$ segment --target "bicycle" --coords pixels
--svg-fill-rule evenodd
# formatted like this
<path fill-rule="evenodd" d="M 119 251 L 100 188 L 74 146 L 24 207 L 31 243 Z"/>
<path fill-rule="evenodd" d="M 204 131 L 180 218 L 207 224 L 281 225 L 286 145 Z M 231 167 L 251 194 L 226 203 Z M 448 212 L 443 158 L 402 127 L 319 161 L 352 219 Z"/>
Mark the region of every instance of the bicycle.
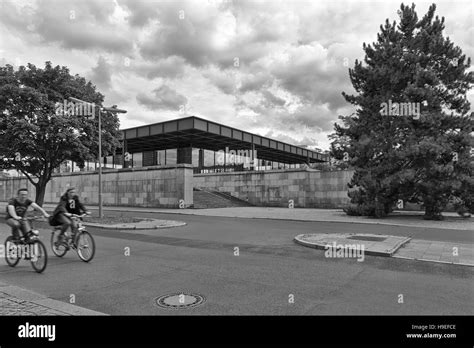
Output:
<path fill-rule="evenodd" d="M 72 231 L 71 234 L 67 233 L 64 240 L 60 243 L 58 242 L 61 226 L 57 226 L 53 229 L 51 237 L 51 247 L 54 254 L 58 257 L 62 257 L 71 249 L 76 250 L 77 253 L 80 259 L 85 262 L 90 262 L 93 258 L 95 254 L 95 242 L 92 236 L 86 229 L 82 222 L 82 218 L 86 216 L 86 214 L 79 215 L 73 214 L 70 218 L 76 222 L 77 228 L 71 227 Z"/>
<path fill-rule="evenodd" d="M 10 235 L 5 241 L 5 257 L 7 264 L 11 267 L 15 267 L 21 259 L 28 260 L 30 261 L 33 268 L 37 273 L 41 273 L 46 269 L 47 265 L 48 257 L 46 248 L 43 242 L 39 238 L 39 231 L 34 229 L 32 225 L 32 230 L 20 238 L 19 240 Z M 42 217 L 36 217 L 31 217 L 23 218 L 19 221 L 33 221 L 40 220 L 45 221 Z"/>

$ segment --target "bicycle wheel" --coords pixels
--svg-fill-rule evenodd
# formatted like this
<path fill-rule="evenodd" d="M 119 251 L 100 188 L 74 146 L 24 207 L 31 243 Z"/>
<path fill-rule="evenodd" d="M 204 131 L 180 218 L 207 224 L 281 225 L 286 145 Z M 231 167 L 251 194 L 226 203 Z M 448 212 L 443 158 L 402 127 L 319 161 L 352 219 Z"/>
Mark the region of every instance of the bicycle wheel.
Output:
<path fill-rule="evenodd" d="M 85 231 L 81 231 L 77 237 L 77 252 L 80 259 L 85 262 L 90 262 L 93 258 L 95 254 L 95 242 L 92 236 L 89 232 Z"/>
<path fill-rule="evenodd" d="M 36 272 L 41 273 L 46 269 L 47 263 L 47 251 L 45 245 L 39 240 L 35 240 L 29 244 L 31 248 L 31 262 L 32 266 Z"/>
<path fill-rule="evenodd" d="M 12 236 L 8 236 L 6 240 L 4 245 L 5 247 L 5 258 L 7 263 L 10 267 L 14 267 L 18 264 L 20 260 L 20 256 L 17 248 L 17 244 L 12 242 L 13 238 Z"/>
<path fill-rule="evenodd" d="M 56 230 L 52 232 L 51 239 L 51 248 L 54 254 L 58 257 L 62 257 L 66 254 L 68 250 L 65 244 L 61 244 L 57 246 L 55 244 L 57 241 L 60 231 L 58 230 Z"/>

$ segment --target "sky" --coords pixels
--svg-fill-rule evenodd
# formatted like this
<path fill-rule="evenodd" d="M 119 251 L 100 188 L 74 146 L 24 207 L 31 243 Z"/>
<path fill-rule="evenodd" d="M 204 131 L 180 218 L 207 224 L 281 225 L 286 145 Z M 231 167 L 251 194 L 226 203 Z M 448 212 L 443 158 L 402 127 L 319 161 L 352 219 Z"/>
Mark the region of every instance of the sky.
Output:
<path fill-rule="evenodd" d="M 67 66 L 72 74 L 78 74 L 91 81 L 105 97 L 105 106 L 115 105 L 129 112 L 119 115 L 122 129 L 193 115 L 296 145 L 328 150 L 330 142 L 327 136 L 333 132 L 339 115 L 350 115 L 355 109 L 343 99 L 341 92 L 354 93 L 349 78 L 348 69 L 365 56 L 361 45 L 375 42 L 381 24 L 388 18 L 392 22 L 397 19 L 401 1 L 335 0 L 330 1 L 224 0 L 157 1 L 145 0 L 40 0 L 20 1 L 0 0 L 0 65 L 10 64 L 17 66 L 30 63 L 42 68 L 47 60 L 54 65 Z M 474 58 L 474 18 L 472 1 L 431 1 L 415 1 L 419 19 L 425 14 L 430 4 L 437 3 L 437 15 L 445 17 L 445 34 L 469 57 Z M 474 95 L 472 91 L 467 96 L 473 104 Z"/>

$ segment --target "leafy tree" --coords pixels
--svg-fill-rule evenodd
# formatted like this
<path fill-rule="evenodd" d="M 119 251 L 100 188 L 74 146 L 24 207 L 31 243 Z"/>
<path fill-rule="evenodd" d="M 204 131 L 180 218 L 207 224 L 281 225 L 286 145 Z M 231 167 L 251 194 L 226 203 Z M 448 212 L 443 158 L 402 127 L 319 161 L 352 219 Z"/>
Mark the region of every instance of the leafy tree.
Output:
<path fill-rule="evenodd" d="M 67 107 L 62 110 L 57 107 L 70 97 L 74 97 L 101 105 L 104 98 L 92 83 L 77 75 L 71 75 L 67 67 L 52 66 L 51 62 L 46 62 L 43 70 L 31 64 L 19 67 L 17 71 L 10 65 L 0 67 L 0 158 L 0 169 L 14 169 L 22 172 L 36 188 L 36 203 L 43 204 L 46 185 L 50 181 L 54 169 L 67 160 L 75 161 L 83 169 L 85 161 L 98 159 L 98 117 L 92 119 L 78 115 L 75 111 Z M 104 153 L 113 151 L 118 145 L 120 137 L 118 116 L 108 112 L 102 112 L 102 145 Z"/>
<path fill-rule="evenodd" d="M 425 219 L 442 219 L 441 213 L 449 201 L 456 197 L 460 198 L 464 205 L 473 204 L 473 167 L 470 156 L 474 120 L 469 116 L 470 104 L 465 97 L 474 82 L 474 72 L 468 72 L 470 61 L 450 39 L 443 36 L 444 18 L 434 17 L 436 7 L 434 3 L 423 17 L 419 20 L 413 3 L 411 7 L 401 4 L 399 12 L 400 22 L 391 24 L 387 19 L 377 36 L 377 41 L 370 45 L 362 44 L 365 52 L 364 64 L 356 60 L 354 68 L 348 70 L 351 82 L 357 94 L 349 95 L 343 92 L 344 99 L 357 107 L 356 115 L 340 116 L 344 125 L 335 124 L 335 139 L 331 145 L 331 154 L 340 159 L 345 153 L 355 173 L 348 187 L 355 189 L 348 194 L 360 214 L 381 217 L 391 212 L 396 202 L 422 202 L 425 209 Z"/>

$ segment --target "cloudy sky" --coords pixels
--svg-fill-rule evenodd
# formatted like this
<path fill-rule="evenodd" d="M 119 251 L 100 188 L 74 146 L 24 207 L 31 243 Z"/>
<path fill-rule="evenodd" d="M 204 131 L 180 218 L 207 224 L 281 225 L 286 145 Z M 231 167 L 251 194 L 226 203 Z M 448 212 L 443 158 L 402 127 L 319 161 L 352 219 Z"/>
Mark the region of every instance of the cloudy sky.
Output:
<path fill-rule="evenodd" d="M 73 74 L 79 74 L 91 80 L 105 96 L 105 105 L 117 104 L 121 108 L 127 109 L 128 113 L 120 116 L 121 128 L 125 128 L 167 120 L 188 115 L 194 115 L 295 144 L 328 149 L 327 135 L 331 133 L 339 115 L 347 115 L 353 111 L 340 95 L 342 91 L 353 92 L 348 76 L 348 67 L 363 56 L 362 44 L 375 42 L 379 26 L 387 19 L 398 20 L 397 14 L 401 1 L 333 0 L 322 1 L 228 0 L 155 1 L 147 0 L 52 0 L 20 1 L 0 0 L 0 64 L 24 65 L 29 62 L 42 67 L 45 61 L 69 67 Z M 446 18 L 446 34 L 470 57 L 474 57 L 474 18 L 472 1 L 432 1 L 415 1 L 419 17 L 425 14 L 431 2 L 437 3 L 437 14 Z"/>

